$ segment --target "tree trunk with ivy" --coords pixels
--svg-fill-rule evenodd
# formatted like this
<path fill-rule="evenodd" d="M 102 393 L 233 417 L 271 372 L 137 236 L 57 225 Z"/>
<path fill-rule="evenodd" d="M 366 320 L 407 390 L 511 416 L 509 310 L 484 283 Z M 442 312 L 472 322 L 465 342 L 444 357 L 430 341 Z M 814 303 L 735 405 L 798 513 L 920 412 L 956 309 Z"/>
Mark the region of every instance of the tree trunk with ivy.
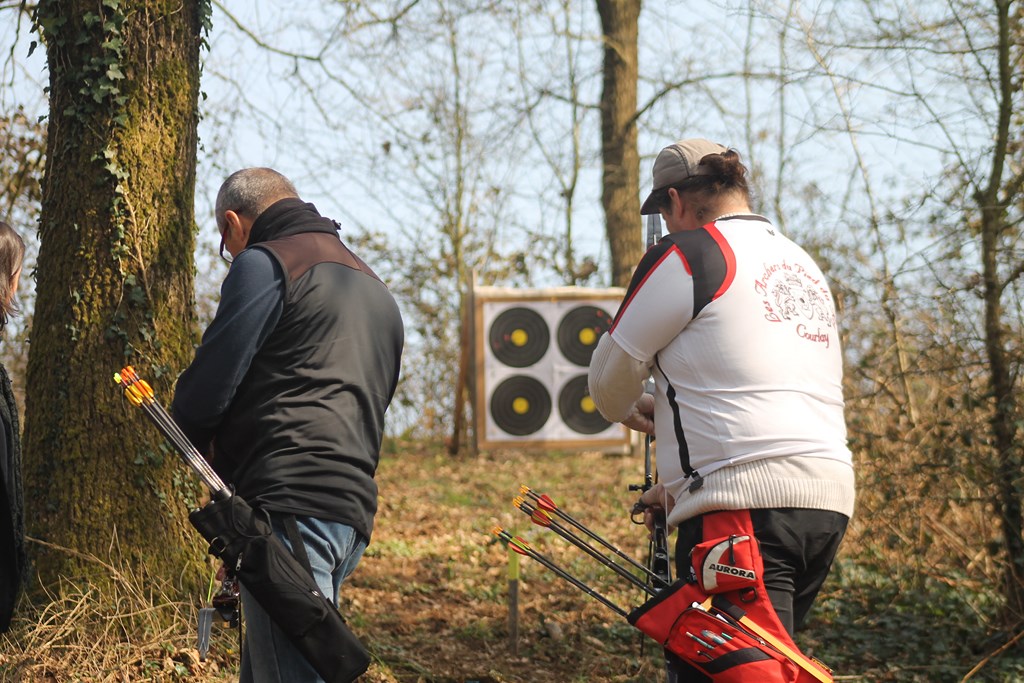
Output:
<path fill-rule="evenodd" d="M 197 326 L 193 310 L 194 196 L 201 44 L 209 16 L 209 2 L 142 0 L 40 0 L 35 13 L 36 29 L 48 55 L 50 111 L 36 282 L 37 291 L 27 375 L 24 442 L 26 517 L 37 569 L 45 583 L 60 575 L 92 578 L 99 570 L 98 562 L 128 562 L 143 573 L 173 580 L 197 578 L 203 555 L 196 535 L 189 532 L 186 515 L 200 489 L 141 412 L 125 401 L 111 378 L 124 364 L 133 364 L 163 400 L 169 396 L 176 374 L 189 360 Z"/>
<path fill-rule="evenodd" d="M 603 89 L 601 99 L 602 169 L 602 201 L 606 222 L 606 233 L 610 247 L 612 270 L 612 286 L 626 286 L 643 252 L 644 242 L 639 211 L 639 157 L 637 145 L 638 24 L 641 5 L 640 0 L 597 0 L 604 41 L 603 74 Z"/>

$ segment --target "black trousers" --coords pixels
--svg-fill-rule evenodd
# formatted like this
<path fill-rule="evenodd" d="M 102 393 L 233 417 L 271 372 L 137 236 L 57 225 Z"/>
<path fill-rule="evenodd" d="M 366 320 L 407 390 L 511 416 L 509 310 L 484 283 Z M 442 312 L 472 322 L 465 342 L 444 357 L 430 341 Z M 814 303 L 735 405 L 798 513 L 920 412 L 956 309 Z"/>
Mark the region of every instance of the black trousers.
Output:
<path fill-rule="evenodd" d="M 827 576 L 846 530 L 849 519 L 838 512 L 796 508 L 752 509 L 750 513 L 755 536 L 759 543 L 764 565 L 764 582 L 768 596 L 781 622 L 791 635 L 801 627 L 819 591 Z M 703 540 L 702 515 L 683 522 L 677 530 L 676 555 L 676 576 L 687 576 L 690 571 L 690 550 Z M 670 680 L 680 683 L 707 683 L 712 679 L 678 660 L 666 651 Z"/>

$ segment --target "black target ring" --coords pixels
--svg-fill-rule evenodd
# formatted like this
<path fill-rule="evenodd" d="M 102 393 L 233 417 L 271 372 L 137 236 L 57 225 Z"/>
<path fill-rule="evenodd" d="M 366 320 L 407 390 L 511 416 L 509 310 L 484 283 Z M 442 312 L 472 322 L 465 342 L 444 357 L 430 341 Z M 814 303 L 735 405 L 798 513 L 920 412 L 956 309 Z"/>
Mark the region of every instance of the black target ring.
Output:
<path fill-rule="evenodd" d="M 609 428 L 611 424 L 601 416 L 589 394 L 587 375 L 577 375 L 567 382 L 559 393 L 559 413 L 563 421 L 569 428 L 578 433 L 590 435 L 599 433 Z"/>
<path fill-rule="evenodd" d="M 524 436 L 538 432 L 543 428 L 551 414 L 552 402 L 550 394 L 541 382 L 534 378 L 522 375 L 508 377 L 496 387 L 491 396 L 490 403 L 490 413 L 495 423 L 502 431 L 515 436 Z"/>
<path fill-rule="evenodd" d="M 557 332 L 557 343 L 564 357 L 574 364 L 585 367 L 589 366 L 591 357 L 601 335 L 611 327 L 612 317 L 607 311 L 596 306 L 584 305 L 572 309 L 564 316 L 559 324 Z"/>
<path fill-rule="evenodd" d="M 491 325 L 488 336 L 490 347 L 496 359 L 505 365 L 517 368 L 527 367 L 535 364 L 546 354 L 550 341 L 550 331 L 543 317 L 535 311 L 524 307 L 508 308 L 497 316 Z"/>

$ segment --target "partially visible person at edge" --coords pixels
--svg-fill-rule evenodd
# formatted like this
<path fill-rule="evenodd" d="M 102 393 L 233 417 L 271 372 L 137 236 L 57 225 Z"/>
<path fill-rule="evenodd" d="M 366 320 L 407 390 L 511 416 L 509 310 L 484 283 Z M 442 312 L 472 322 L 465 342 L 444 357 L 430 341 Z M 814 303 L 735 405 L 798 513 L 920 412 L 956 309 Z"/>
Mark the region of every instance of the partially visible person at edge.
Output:
<path fill-rule="evenodd" d="M 405 330 L 395 300 L 375 273 L 340 241 L 337 224 L 300 199 L 291 181 L 270 168 L 248 168 L 233 173 L 220 187 L 214 212 L 221 237 L 221 255 L 232 263 L 221 288 L 221 300 L 191 364 L 178 379 L 171 409 L 173 417 L 227 483 L 254 507 L 268 511 L 276 534 L 290 547 L 284 519 L 294 516 L 318 586 L 337 603 L 339 588 L 358 563 L 370 539 L 377 505 L 376 473 L 386 412 L 397 386 Z M 240 679 L 244 683 L 306 682 L 322 680 L 242 586 L 242 599 L 246 630 Z"/>
<path fill-rule="evenodd" d="M 0 437 L 0 474 L 2 481 L 0 488 L 0 633 L 9 630 L 16 602 L 25 581 L 26 557 L 24 542 L 24 528 L 19 417 L 11 382 L 6 369 L 0 364 L 0 422 L 2 426 Z M 0 327 L 5 327 L 9 319 L 17 310 L 15 301 L 25 250 L 23 239 L 9 224 L 0 221 Z"/>
<path fill-rule="evenodd" d="M 675 561 L 678 576 L 689 575 L 689 552 L 702 536 L 701 516 L 714 511 L 749 510 L 764 562 L 764 580 L 771 603 L 790 635 L 801 626 L 829 570 L 854 509 L 855 489 L 851 454 L 847 446 L 841 383 L 843 370 L 834 303 L 823 273 L 808 254 L 764 218 L 751 212 L 747 173 L 736 151 L 702 139 L 687 139 L 663 148 L 653 166 L 653 190 L 643 204 L 641 214 L 661 214 L 669 233 L 645 254 L 636 270 L 611 328 L 597 343 L 589 371 L 589 390 L 602 416 L 657 437 L 658 484 L 642 495 L 642 502 L 666 510 L 668 526 L 678 528 Z M 707 679 L 675 662 L 678 681 Z M 656 380 L 654 396 L 643 391 L 650 375 Z"/>

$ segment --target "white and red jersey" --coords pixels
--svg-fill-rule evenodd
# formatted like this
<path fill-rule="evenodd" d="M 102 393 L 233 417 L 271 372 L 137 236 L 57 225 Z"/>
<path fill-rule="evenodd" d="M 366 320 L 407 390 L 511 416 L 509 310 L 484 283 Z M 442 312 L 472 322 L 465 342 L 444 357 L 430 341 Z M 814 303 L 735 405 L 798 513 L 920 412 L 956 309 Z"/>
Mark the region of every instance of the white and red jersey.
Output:
<path fill-rule="evenodd" d="M 656 384 L 655 417 L 659 478 L 678 498 L 684 489 L 696 490 L 706 475 L 729 466 L 780 456 L 809 456 L 851 463 L 843 412 L 841 353 L 833 299 L 822 272 L 804 250 L 777 231 L 767 219 L 753 214 L 722 217 L 700 229 L 669 234 L 647 252 L 637 269 L 609 333 L 612 340 L 635 360 L 650 366 Z"/>

